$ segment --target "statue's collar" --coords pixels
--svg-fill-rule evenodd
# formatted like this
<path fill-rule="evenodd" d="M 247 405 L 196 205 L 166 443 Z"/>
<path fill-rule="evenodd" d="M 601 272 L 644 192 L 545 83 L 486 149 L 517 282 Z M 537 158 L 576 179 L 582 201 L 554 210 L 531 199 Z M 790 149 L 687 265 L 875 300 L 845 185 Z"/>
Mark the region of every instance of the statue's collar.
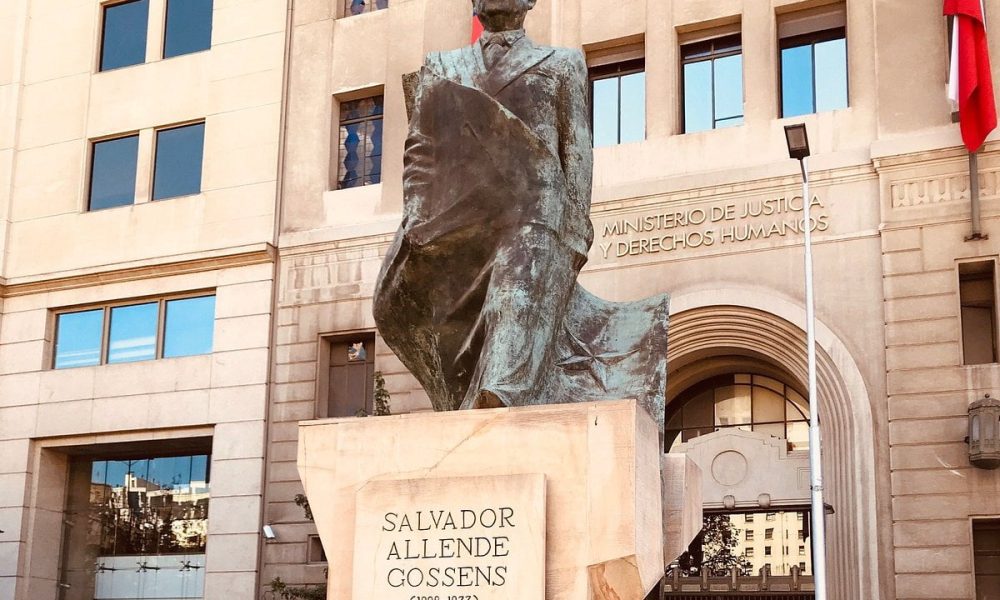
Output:
<path fill-rule="evenodd" d="M 493 44 L 499 44 L 509 48 L 525 37 L 525 31 L 523 28 L 514 30 L 493 32 L 485 32 L 481 35 L 480 40 L 481 46 L 484 48 Z"/>

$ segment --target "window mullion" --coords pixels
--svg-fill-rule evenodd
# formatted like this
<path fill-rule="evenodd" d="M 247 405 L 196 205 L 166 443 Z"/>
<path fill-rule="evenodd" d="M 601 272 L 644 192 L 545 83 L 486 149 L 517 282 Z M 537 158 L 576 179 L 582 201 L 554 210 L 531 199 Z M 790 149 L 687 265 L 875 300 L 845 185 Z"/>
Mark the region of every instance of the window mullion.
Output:
<path fill-rule="evenodd" d="M 110 350 L 110 319 L 111 312 L 108 306 L 102 307 L 103 313 L 103 326 L 101 346 L 100 365 L 108 364 L 108 357 Z"/>
<path fill-rule="evenodd" d="M 163 352 L 165 337 L 166 302 L 163 298 L 158 301 L 157 332 L 157 338 L 156 343 L 155 358 L 159 359 L 163 357 Z"/>
<path fill-rule="evenodd" d="M 623 96 L 622 95 L 622 76 L 618 75 L 616 79 L 617 81 L 617 110 L 616 135 L 617 143 L 621 144 L 622 107 Z"/>
<path fill-rule="evenodd" d="M 811 63 L 812 91 L 813 95 L 812 100 L 812 112 L 815 114 L 818 110 L 818 95 L 816 71 L 816 43 L 814 42 L 810 44 L 811 58 Z"/>
<path fill-rule="evenodd" d="M 712 129 L 717 129 L 716 101 L 715 70 L 716 66 L 714 56 L 710 61 L 711 66 L 710 73 L 711 97 L 712 125 Z"/>

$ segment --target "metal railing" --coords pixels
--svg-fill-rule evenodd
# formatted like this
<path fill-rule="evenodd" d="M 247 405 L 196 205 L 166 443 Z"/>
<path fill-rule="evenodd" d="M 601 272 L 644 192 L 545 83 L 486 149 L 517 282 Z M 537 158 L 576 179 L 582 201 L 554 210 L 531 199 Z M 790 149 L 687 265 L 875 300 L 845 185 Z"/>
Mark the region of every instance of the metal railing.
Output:
<path fill-rule="evenodd" d="M 815 589 L 813 577 L 802 575 L 799 566 L 792 566 L 790 576 L 772 576 L 768 567 L 761 568 L 757 576 L 742 576 L 735 567 L 727 577 L 712 577 L 706 569 L 698 576 L 685 575 L 681 569 L 675 568 L 667 572 L 661 587 L 661 600 L 669 600 L 678 598 L 686 600 L 753 600 L 766 594 L 767 598 L 780 598 L 784 600 L 813 600 Z"/>

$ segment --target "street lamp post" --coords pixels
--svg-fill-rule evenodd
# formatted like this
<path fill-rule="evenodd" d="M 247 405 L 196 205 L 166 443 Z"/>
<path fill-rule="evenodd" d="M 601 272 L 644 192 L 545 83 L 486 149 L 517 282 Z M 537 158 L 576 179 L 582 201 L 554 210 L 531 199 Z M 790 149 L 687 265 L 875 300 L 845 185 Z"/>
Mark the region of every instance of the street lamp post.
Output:
<path fill-rule="evenodd" d="M 786 139 L 790 158 L 798 160 L 801 168 L 803 188 L 802 193 L 804 224 L 804 253 L 808 374 L 808 398 L 810 410 L 809 439 L 809 450 L 811 501 L 811 525 L 813 572 L 816 591 L 816 600 L 826 600 L 825 511 L 821 464 L 821 439 L 819 425 L 819 408 L 816 389 L 816 355 L 813 277 L 811 204 L 809 190 L 808 158 L 810 154 L 808 138 L 805 123 L 785 126 Z"/>

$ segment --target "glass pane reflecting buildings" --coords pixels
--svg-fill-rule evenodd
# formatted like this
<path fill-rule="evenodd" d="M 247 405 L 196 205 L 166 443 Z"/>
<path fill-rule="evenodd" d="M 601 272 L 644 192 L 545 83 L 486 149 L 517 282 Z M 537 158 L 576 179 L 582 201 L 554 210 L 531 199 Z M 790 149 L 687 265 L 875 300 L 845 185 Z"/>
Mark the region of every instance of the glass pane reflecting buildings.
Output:
<path fill-rule="evenodd" d="M 170 299 L 61 313 L 56 316 L 56 340 L 53 366 L 57 369 L 139 361 L 211 353 L 213 345 L 215 318 L 215 295 Z"/>
<path fill-rule="evenodd" d="M 679 568 L 685 577 L 700 577 L 704 571 L 711 577 L 729 577 L 734 569 L 739 577 L 759 576 L 764 569 L 772 576 L 790 576 L 795 569 L 799 575 L 812 576 L 812 557 L 809 533 L 809 510 L 783 510 L 774 512 L 712 513 L 706 514 L 703 519 L 703 528 L 684 554 L 672 565 Z"/>
<path fill-rule="evenodd" d="M 787 440 L 789 450 L 808 450 L 808 428 L 809 410 L 807 401 L 801 394 L 789 386 L 773 378 L 749 374 L 736 374 L 711 378 L 685 391 L 668 406 L 668 421 L 666 429 L 666 445 L 672 451 L 680 445 L 698 436 L 727 429 L 737 429 L 758 432 Z"/>
<path fill-rule="evenodd" d="M 205 454 L 115 459 L 75 459 L 70 462 L 68 491 L 63 532 L 63 589 L 61 600 L 100 600 L 155 598 L 188 599 L 201 598 L 204 592 L 205 555 L 208 532 L 211 457 Z"/>

